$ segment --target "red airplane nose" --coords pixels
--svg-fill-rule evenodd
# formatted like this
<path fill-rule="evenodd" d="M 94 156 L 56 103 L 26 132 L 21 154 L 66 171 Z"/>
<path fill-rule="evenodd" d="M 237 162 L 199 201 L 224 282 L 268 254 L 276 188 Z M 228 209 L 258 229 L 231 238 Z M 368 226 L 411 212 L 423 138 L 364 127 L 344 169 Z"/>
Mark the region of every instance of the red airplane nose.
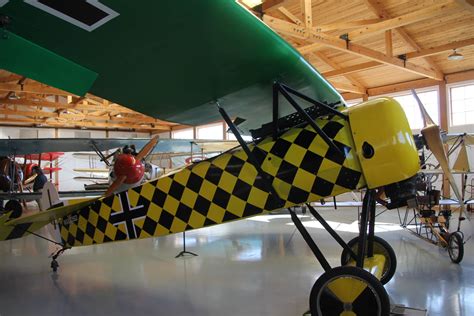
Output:
<path fill-rule="evenodd" d="M 139 182 L 142 178 L 144 174 L 144 165 L 139 161 L 131 154 L 120 154 L 117 158 L 114 164 L 114 171 L 116 178 L 123 177 L 121 176 L 126 176 L 125 184 L 131 184 Z"/>

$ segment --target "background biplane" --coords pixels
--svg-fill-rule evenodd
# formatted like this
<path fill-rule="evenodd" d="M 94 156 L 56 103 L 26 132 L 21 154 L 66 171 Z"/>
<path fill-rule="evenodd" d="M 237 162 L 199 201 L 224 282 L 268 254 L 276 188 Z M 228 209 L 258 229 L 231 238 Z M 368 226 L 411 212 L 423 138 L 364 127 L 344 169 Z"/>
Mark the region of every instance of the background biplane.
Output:
<path fill-rule="evenodd" d="M 63 248 L 53 258 L 69 247 L 160 236 L 227 222 L 367 187 L 361 219 L 360 234 L 354 242 L 346 243 L 308 203 L 311 212 L 344 249 L 341 258 L 346 265 L 332 268 L 294 212 L 289 210 L 294 222 L 325 271 L 312 288 L 309 304 L 313 315 L 331 315 L 335 309 L 357 315 L 388 315 L 390 307 L 388 296 L 382 284 L 388 282 L 395 272 L 396 260 L 389 245 L 374 235 L 375 205 L 376 190 L 382 188 L 390 199 L 389 207 L 401 206 L 414 195 L 413 181 L 419 167 L 417 151 L 405 115 L 397 102 L 389 98 L 373 100 L 345 109 L 343 99 L 327 81 L 287 43 L 235 1 L 191 1 L 184 7 L 171 0 L 148 2 L 145 9 L 134 2 L 120 0 L 104 4 L 94 1 L 74 1 L 75 10 L 68 9 L 59 2 L 35 1 L 3 1 L 0 5 L 2 30 L 0 67 L 80 96 L 89 92 L 155 117 L 185 124 L 197 125 L 223 118 L 239 141 L 240 147 L 157 179 L 109 196 L 14 219 L 7 214 L 0 217 L 0 240 L 21 238 L 56 219 L 60 227 Z M 253 142 L 247 145 L 241 137 L 241 132 L 252 134 Z M 190 25 L 201 36 L 189 36 Z M 130 70 L 126 77 L 121 72 L 125 65 Z M 435 140 L 436 132 L 431 132 L 430 139 Z"/>

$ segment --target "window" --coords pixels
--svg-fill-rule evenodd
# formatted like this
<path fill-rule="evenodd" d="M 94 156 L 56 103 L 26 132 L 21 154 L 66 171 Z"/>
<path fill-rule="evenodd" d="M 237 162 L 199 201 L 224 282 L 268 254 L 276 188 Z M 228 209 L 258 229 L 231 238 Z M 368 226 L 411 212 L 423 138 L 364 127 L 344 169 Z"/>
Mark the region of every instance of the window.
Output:
<path fill-rule="evenodd" d="M 193 139 L 194 137 L 193 128 L 186 128 L 188 129 L 184 129 L 173 131 L 172 132 L 172 138 L 175 139 Z"/>
<path fill-rule="evenodd" d="M 474 84 L 467 84 L 467 85 L 452 87 L 450 89 L 450 102 L 451 106 L 450 121 L 450 125 L 453 126 L 470 124 L 474 124 Z"/>
<path fill-rule="evenodd" d="M 394 99 L 398 101 L 401 105 L 404 110 L 410 125 L 411 129 L 421 129 L 423 126 L 423 122 L 421 114 L 417 103 L 415 99 L 411 93 L 407 93 L 402 95 L 394 96 Z M 436 124 L 439 124 L 439 111 L 438 90 L 430 90 L 432 91 L 417 92 L 417 94 L 427 111 L 430 116 Z"/>
<path fill-rule="evenodd" d="M 34 129 L 20 129 L 19 138 L 26 139 L 38 138 L 38 130 Z"/>
<path fill-rule="evenodd" d="M 196 138 L 199 139 L 209 139 L 222 140 L 224 139 L 223 124 L 221 123 L 217 123 L 215 124 L 205 125 L 197 127 L 197 133 Z"/>
<path fill-rule="evenodd" d="M 91 138 L 91 132 L 87 131 L 74 131 L 74 138 Z"/>

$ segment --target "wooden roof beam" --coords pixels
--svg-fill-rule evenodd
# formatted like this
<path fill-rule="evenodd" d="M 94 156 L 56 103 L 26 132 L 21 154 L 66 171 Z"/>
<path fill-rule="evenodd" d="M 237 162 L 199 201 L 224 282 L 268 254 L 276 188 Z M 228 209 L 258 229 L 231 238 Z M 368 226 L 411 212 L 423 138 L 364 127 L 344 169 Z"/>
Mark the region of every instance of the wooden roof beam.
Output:
<path fill-rule="evenodd" d="M 355 72 L 372 69 L 373 68 L 380 66 L 384 64 L 375 61 L 372 61 L 368 62 L 352 66 L 338 69 L 339 70 L 335 70 L 322 73 L 322 75 L 326 78 L 341 76 L 345 74 L 349 74 Z"/>
<path fill-rule="evenodd" d="M 312 27 L 313 23 L 312 14 L 312 1 L 310 0 L 303 0 L 303 10 L 305 26 L 308 28 Z"/>
<path fill-rule="evenodd" d="M 351 85 L 344 88 L 340 85 L 342 91 L 346 91 L 364 94 L 366 93 L 366 88 L 355 78 L 351 75 L 347 74 L 342 75 L 348 80 L 351 82 Z M 320 52 L 316 52 L 313 54 L 323 62 L 328 65 L 332 68 L 336 70 L 338 70 L 342 68 L 342 67 L 324 55 L 324 54 Z"/>
<path fill-rule="evenodd" d="M 382 32 L 400 27 L 448 13 L 454 10 L 458 10 L 459 6 L 451 0 L 445 1 L 434 1 L 436 4 L 424 8 L 398 17 L 388 19 L 384 21 L 364 27 L 360 29 L 351 31 L 352 32 L 347 33 L 350 40 L 360 40 Z"/>
<path fill-rule="evenodd" d="M 367 26 L 378 23 L 384 21 L 383 19 L 367 19 L 365 20 L 359 20 L 342 22 L 338 22 L 329 24 L 317 25 L 315 26 L 315 30 L 319 32 L 325 32 L 339 30 L 344 30 L 354 28 L 359 28 L 362 26 Z"/>
<path fill-rule="evenodd" d="M 171 129 L 169 127 L 155 126 L 148 124 L 126 124 L 90 122 L 59 122 L 55 121 L 38 119 L 18 118 L 13 118 L 9 117 L 7 118 L 0 118 L 0 125 L 14 125 L 18 126 L 18 123 L 34 125 L 41 125 L 38 127 L 46 127 L 69 128 L 78 128 L 105 129 L 113 129 L 130 130 L 132 129 L 140 131 L 168 131 Z"/>
<path fill-rule="evenodd" d="M 291 21 L 296 24 L 301 26 L 303 23 L 299 18 L 294 15 L 288 10 L 284 7 L 282 6 L 277 9 Z"/>
<path fill-rule="evenodd" d="M 443 80 L 443 75 L 435 70 L 427 68 L 404 61 L 399 58 L 386 55 L 382 53 L 360 45 L 345 41 L 334 36 L 328 35 L 324 33 L 317 32 L 277 18 L 265 15 L 263 17 L 264 22 L 270 27 L 276 31 L 298 38 L 303 39 L 312 43 L 318 43 L 335 49 L 353 54 L 370 59 L 374 61 L 393 66 L 419 75 L 438 80 Z"/>
<path fill-rule="evenodd" d="M 46 94 L 66 96 L 71 95 L 71 93 L 58 89 L 38 84 L 14 84 L 0 83 L 0 91 L 27 93 Z"/>
<path fill-rule="evenodd" d="M 353 84 L 350 84 L 338 82 L 331 82 L 331 86 L 332 84 L 337 90 L 345 92 L 350 92 L 355 93 L 361 95 L 366 94 L 366 89 L 362 87 L 357 86 Z"/>
<path fill-rule="evenodd" d="M 0 78 L 0 83 L 12 83 L 12 82 L 20 80 L 22 77 L 18 75 L 14 74 L 10 74 L 10 75 L 3 77 Z"/>
<path fill-rule="evenodd" d="M 457 3 L 465 9 L 469 10 L 472 13 L 474 13 L 474 1 L 472 0 L 455 0 Z"/>
<path fill-rule="evenodd" d="M 0 109 L 0 115 L 15 115 L 28 117 L 33 118 L 51 118 L 62 119 L 66 120 L 70 122 L 97 121 L 105 121 L 121 123 L 135 123 L 138 121 L 145 124 L 153 124 L 161 128 L 161 127 L 165 129 L 170 127 L 168 125 L 164 125 L 152 118 L 142 117 L 141 118 L 124 116 L 119 118 L 113 116 L 113 118 L 106 114 L 96 115 L 88 115 L 87 117 L 81 113 L 74 113 L 60 112 L 34 111 L 13 110 L 9 109 Z"/>
<path fill-rule="evenodd" d="M 474 38 L 470 39 L 452 42 L 447 44 L 420 50 L 415 52 L 406 53 L 405 55 L 407 59 L 411 59 L 416 58 L 430 56 L 442 53 L 446 51 L 447 51 L 464 47 L 474 45 Z"/>
<path fill-rule="evenodd" d="M 388 19 L 391 17 L 386 10 L 382 6 L 380 0 L 363 0 L 370 11 L 371 10 L 378 18 Z M 403 39 L 404 43 L 413 49 L 417 50 L 421 50 L 421 48 L 403 28 L 404 27 L 400 27 L 393 30 Z M 425 62 L 427 62 L 430 67 L 436 72 L 439 77 L 444 76 L 439 66 L 429 57 L 424 57 Z"/>

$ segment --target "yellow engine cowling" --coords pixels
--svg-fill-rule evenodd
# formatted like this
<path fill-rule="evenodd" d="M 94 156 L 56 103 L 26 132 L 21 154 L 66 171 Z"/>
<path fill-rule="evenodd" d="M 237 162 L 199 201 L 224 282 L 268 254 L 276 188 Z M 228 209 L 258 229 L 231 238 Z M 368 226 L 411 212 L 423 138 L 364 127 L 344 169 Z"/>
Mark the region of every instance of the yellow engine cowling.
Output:
<path fill-rule="evenodd" d="M 385 97 L 368 101 L 349 108 L 345 111 L 348 115 L 356 150 L 367 185 L 370 189 L 387 185 L 405 180 L 415 175 L 419 169 L 419 159 L 412 133 L 404 112 L 399 103 L 394 99 Z"/>

